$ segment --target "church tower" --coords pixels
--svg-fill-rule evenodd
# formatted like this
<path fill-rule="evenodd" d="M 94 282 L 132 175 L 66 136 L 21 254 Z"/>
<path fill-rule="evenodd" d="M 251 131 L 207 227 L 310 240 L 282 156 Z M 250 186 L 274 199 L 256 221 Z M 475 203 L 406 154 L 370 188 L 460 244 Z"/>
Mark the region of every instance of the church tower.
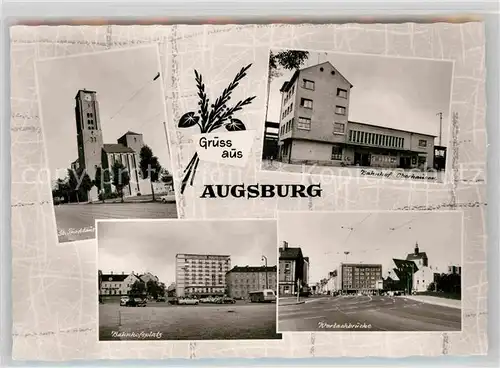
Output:
<path fill-rule="evenodd" d="M 78 156 L 79 167 L 85 169 L 91 180 L 95 179 L 96 168 L 101 166 L 101 161 L 103 145 L 103 140 L 99 112 L 98 102 L 96 98 L 96 91 L 79 90 L 75 98 L 76 102 L 75 113 L 77 132 Z M 93 200 L 96 196 L 96 188 L 94 187 L 91 194 Z"/>

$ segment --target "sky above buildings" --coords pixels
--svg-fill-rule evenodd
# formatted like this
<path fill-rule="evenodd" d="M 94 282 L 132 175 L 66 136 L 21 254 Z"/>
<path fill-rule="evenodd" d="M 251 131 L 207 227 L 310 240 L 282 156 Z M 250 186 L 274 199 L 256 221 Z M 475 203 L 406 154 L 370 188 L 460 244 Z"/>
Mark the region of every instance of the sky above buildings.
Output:
<path fill-rule="evenodd" d="M 443 126 L 442 139 L 443 145 L 447 146 L 449 138 L 449 117 L 453 64 L 449 61 L 444 61 L 351 54 L 310 52 L 308 60 L 304 64 L 303 68 L 328 61 L 354 86 L 351 90 L 349 120 L 429 134 L 439 136 L 439 117 L 435 114 L 443 112 Z M 279 91 L 282 85 L 292 77 L 294 71 L 280 70 L 282 75 L 272 80 L 267 121 L 279 122 L 281 95 Z M 439 144 L 437 138 L 435 144 Z"/>
<path fill-rule="evenodd" d="M 413 252 L 418 241 L 420 252 L 427 252 L 429 264 L 439 272 L 446 272 L 448 265 L 462 265 L 462 214 L 458 212 L 433 212 L 378 212 L 282 212 L 278 214 L 278 239 L 280 243 L 287 241 L 290 247 L 301 247 L 304 255 L 310 257 L 310 284 L 314 284 L 338 267 L 341 262 L 356 263 L 360 262 L 382 264 L 384 277 L 386 276 L 393 258 L 406 259 L 407 254 Z M 454 231 L 441 231 L 441 229 L 454 229 Z M 343 252 L 350 252 L 347 256 Z"/>
<path fill-rule="evenodd" d="M 231 256 L 231 266 L 263 266 L 262 255 L 267 257 L 269 266 L 275 266 L 277 262 L 277 237 L 276 222 L 272 220 L 240 220 L 234 221 L 228 220 L 218 221 L 180 220 L 164 221 L 155 221 L 100 222 L 97 229 L 98 249 L 98 267 L 104 273 L 123 273 L 128 274 L 132 272 L 139 273 L 150 272 L 159 277 L 160 281 L 168 285 L 175 281 L 175 255 L 183 253 L 226 255 Z"/>
<path fill-rule="evenodd" d="M 163 122 L 166 121 L 164 99 L 160 78 L 153 81 L 160 69 L 157 45 L 113 51 L 97 52 L 90 54 L 45 60 L 37 63 L 38 88 L 45 143 L 48 155 L 48 164 L 51 171 L 51 178 L 64 177 L 65 171 L 78 156 L 75 114 L 75 97 L 78 90 L 85 89 L 97 92 L 104 143 L 116 143 L 117 139 L 129 130 L 143 134 L 144 143 L 150 146 L 164 168 L 170 169 L 170 160 Z"/>

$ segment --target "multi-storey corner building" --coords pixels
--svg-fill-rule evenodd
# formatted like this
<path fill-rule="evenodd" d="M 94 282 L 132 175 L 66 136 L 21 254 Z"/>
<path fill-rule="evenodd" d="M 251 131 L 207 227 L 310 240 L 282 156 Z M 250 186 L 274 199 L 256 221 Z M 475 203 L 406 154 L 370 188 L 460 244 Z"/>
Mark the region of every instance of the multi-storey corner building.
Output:
<path fill-rule="evenodd" d="M 304 257 L 300 247 L 289 247 L 288 242 L 284 241 L 282 247 L 279 248 L 279 295 L 287 295 L 296 293 L 298 289 L 301 291 L 308 285 L 308 258 Z"/>
<path fill-rule="evenodd" d="M 434 167 L 434 144 L 435 136 L 373 125 L 368 122 L 355 122 L 348 119 L 349 113 L 350 93 L 352 85 L 331 63 L 325 62 L 296 71 L 290 80 L 283 85 L 280 91 L 282 95 L 278 140 L 280 161 L 292 164 L 313 164 L 331 166 L 349 166 L 395 168 L 419 168 L 423 169 Z"/>
<path fill-rule="evenodd" d="M 226 291 L 226 280 L 225 276 L 231 267 L 231 259 L 229 255 L 186 254 L 176 254 L 176 292 L 178 297 L 192 296 L 196 297 L 209 296 L 223 296 Z"/>
<path fill-rule="evenodd" d="M 236 266 L 226 273 L 226 283 L 229 296 L 235 298 L 242 298 L 246 299 L 249 297 L 249 293 L 255 291 L 260 291 L 266 289 L 272 289 L 276 295 L 277 287 L 277 266 L 246 266 L 242 267 Z"/>

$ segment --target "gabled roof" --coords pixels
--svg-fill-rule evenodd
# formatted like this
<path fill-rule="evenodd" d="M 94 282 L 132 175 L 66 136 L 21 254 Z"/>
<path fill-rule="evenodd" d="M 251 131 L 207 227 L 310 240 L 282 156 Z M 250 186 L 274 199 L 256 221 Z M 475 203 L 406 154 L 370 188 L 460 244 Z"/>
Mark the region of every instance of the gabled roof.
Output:
<path fill-rule="evenodd" d="M 394 264 L 396 265 L 396 269 L 394 269 L 395 273 L 397 270 L 409 270 L 413 269 L 414 273 L 415 272 L 419 269 L 413 260 L 409 260 L 393 259 Z"/>
<path fill-rule="evenodd" d="M 300 72 L 323 65 L 327 64 L 331 66 L 334 70 L 336 74 L 340 75 L 350 86 L 351 89 L 354 86 L 328 61 L 325 62 L 321 63 L 310 66 L 305 68 L 299 69 L 297 69 L 290 80 L 290 81 L 284 83 L 280 90 L 280 92 L 284 92 L 288 90 L 298 77 L 300 73 Z"/>
<path fill-rule="evenodd" d="M 117 144 L 104 144 L 103 146 L 103 150 L 107 153 L 134 153 L 136 152 L 132 149 L 123 145 L 124 144 L 115 143 Z"/>
<path fill-rule="evenodd" d="M 121 136 L 118 140 L 119 141 L 123 138 L 128 135 L 131 135 L 142 136 L 142 134 L 131 131 L 127 131 L 126 133 Z"/>
<path fill-rule="evenodd" d="M 388 276 L 383 280 L 388 281 L 399 281 L 401 280 L 395 272 L 393 275 L 390 275 Z"/>
<path fill-rule="evenodd" d="M 226 273 L 231 273 L 236 272 L 234 273 L 247 272 L 276 272 L 277 270 L 277 266 L 268 266 L 266 271 L 266 266 L 234 266 L 231 270 Z"/>
<path fill-rule="evenodd" d="M 418 252 L 417 254 L 413 253 L 408 254 L 406 258 L 406 260 L 417 260 L 421 259 L 428 258 L 426 252 Z"/>
<path fill-rule="evenodd" d="M 139 278 L 143 281 L 144 281 L 143 277 L 148 276 L 149 276 L 154 279 L 158 281 L 159 281 L 159 278 L 156 276 L 148 272 L 145 273 L 138 276 L 138 278 Z"/>
<path fill-rule="evenodd" d="M 283 259 L 294 260 L 302 257 L 302 253 L 301 248 L 295 247 L 297 248 L 292 247 L 288 247 L 286 248 L 280 247 L 279 252 L 280 254 L 279 259 Z"/>
<path fill-rule="evenodd" d="M 101 279 L 103 282 L 107 282 L 111 281 L 116 282 L 122 282 L 130 275 L 126 274 L 102 274 Z"/>
<path fill-rule="evenodd" d="M 396 274 L 395 277 L 388 276 L 384 279 L 383 280 L 387 282 L 391 282 L 392 280 L 392 282 L 396 281 L 400 281 L 400 280 L 397 276 Z"/>

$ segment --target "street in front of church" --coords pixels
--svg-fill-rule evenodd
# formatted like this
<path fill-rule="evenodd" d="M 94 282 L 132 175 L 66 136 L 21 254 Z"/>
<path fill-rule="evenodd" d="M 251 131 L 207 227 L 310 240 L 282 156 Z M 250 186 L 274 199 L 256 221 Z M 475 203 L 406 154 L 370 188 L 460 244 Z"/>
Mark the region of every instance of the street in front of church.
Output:
<path fill-rule="evenodd" d="M 63 204 L 55 206 L 55 212 L 57 224 L 59 243 L 66 242 L 90 239 L 95 237 L 95 219 L 119 219 L 142 218 L 152 219 L 167 218 L 177 218 L 176 202 L 163 203 L 158 201 L 152 202 L 133 202 L 125 200 L 125 203 L 105 203 L 83 204 Z"/>

